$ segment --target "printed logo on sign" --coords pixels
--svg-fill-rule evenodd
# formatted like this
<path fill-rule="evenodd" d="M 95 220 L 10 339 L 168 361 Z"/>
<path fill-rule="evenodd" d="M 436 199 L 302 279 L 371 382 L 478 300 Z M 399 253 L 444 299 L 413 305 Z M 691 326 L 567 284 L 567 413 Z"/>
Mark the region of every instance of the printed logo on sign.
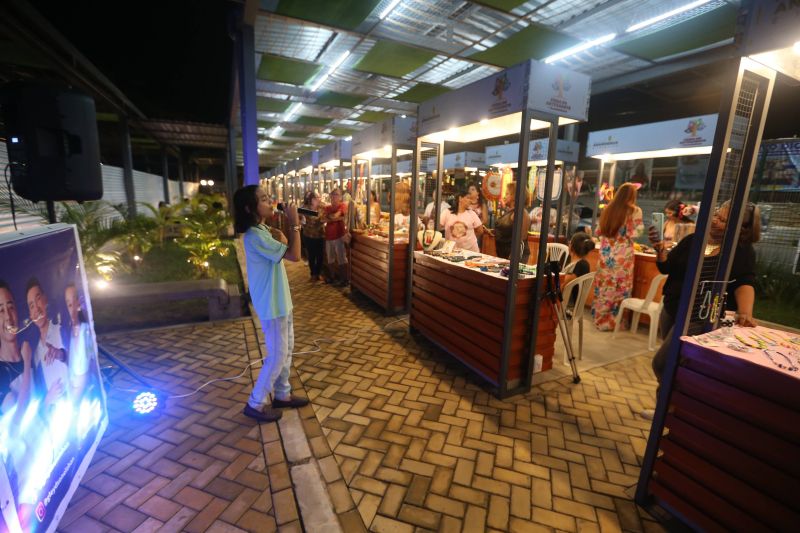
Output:
<path fill-rule="evenodd" d="M 496 97 L 489 110 L 489 113 L 494 116 L 505 114 L 510 108 L 510 104 L 504 94 L 510 89 L 511 85 L 507 73 L 503 73 L 495 78 L 494 86 L 491 94 Z"/>
<path fill-rule="evenodd" d="M 37 505 L 35 509 L 35 513 L 37 518 L 39 522 L 43 522 L 44 519 L 46 515 L 46 507 L 43 502 L 40 501 Z"/>
<path fill-rule="evenodd" d="M 555 79 L 551 86 L 556 93 L 554 96 L 547 100 L 546 105 L 554 111 L 567 112 L 571 111 L 571 107 L 565 97 L 565 93 L 569 92 L 572 86 L 568 78 L 561 74 L 559 74 Z"/>
<path fill-rule="evenodd" d="M 681 146 L 694 146 L 706 144 L 707 139 L 698 133 L 703 130 L 707 127 L 706 126 L 702 118 L 690 120 L 684 132 L 688 134 L 688 137 L 684 138 L 680 143 Z"/>
<path fill-rule="evenodd" d="M 598 142 L 593 143 L 592 147 L 594 148 L 603 147 L 607 147 L 614 146 L 618 145 L 618 141 L 611 135 L 609 135 L 606 141 Z"/>

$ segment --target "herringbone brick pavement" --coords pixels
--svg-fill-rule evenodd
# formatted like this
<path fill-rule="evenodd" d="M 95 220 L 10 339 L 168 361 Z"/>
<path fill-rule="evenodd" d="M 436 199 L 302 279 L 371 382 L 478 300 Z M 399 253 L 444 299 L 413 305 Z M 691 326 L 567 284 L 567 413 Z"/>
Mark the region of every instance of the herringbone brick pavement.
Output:
<path fill-rule="evenodd" d="M 169 400 L 166 408 L 157 418 L 133 414 L 129 402 L 140 385 L 123 374 L 116 375 L 108 396 L 109 427 L 60 525 L 59 530 L 83 533 L 98 531 L 252 531 L 301 531 L 294 494 L 286 472 L 278 464 L 283 455 L 276 424 L 256 425 L 240 413 L 253 384 L 248 371 L 242 379 L 215 383 L 187 398 Z M 236 375 L 253 359 L 260 358 L 256 336 L 250 319 L 107 335 L 99 340 L 104 347 L 118 355 L 159 389 L 173 395 L 186 394 L 210 379 Z M 265 448 L 271 451 L 269 461 L 265 460 Z"/>
<path fill-rule="evenodd" d="M 366 527 L 373 531 L 648 531 L 662 530 L 659 525 L 633 503 L 631 487 L 636 483 L 650 425 L 634 413 L 654 404 L 655 386 L 648 357 L 636 357 L 583 373 L 579 386 L 567 380 L 544 383 L 527 395 L 501 401 L 488 394 L 474 377 L 425 339 L 408 334 L 407 323 L 384 317 L 374 305 L 358 295 L 349 298 L 338 289 L 309 283 L 303 265 L 288 265 L 295 306 L 296 351 L 308 350 L 313 339 L 349 338 L 338 342 L 322 342 L 320 352 L 295 355 L 295 365 L 343 477 L 330 485 L 330 495 L 338 514 L 355 505 Z M 447 316 L 437 327 L 447 327 Z"/>

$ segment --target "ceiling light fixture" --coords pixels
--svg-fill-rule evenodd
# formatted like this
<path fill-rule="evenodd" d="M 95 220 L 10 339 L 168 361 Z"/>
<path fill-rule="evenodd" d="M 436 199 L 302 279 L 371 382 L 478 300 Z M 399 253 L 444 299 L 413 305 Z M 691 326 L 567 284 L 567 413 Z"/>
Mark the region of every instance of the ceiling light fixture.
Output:
<path fill-rule="evenodd" d="M 335 71 L 347 58 L 351 52 L 348 50 L 341 55 L 331 66 L 326 73 L 317 80 L 311 88 L 311 92 L 316 92 L 322 85 Z"/>
<path fill-rule="evenodd" d="M 385 19 L 391 12 L 400 2 L 400 0 L 394 0 L 380 13 L 379 18 L 381 20 Z"/>
<path fill-rule="evenodd" d="M 552 55 L 544 59 L 544 62 L 549 64 L 554 62 L 576 54 L 594 47 L 603 44 L 612 40 L 616 37 L 616 33 L 612 33 L 590 41 L 582 43 Z"/>
<path fill-rule="evenodd" d="M 703 5 L 711 1 L 712 0 L 697 0 L 695 1 L 657 16 L 635 24 L 627 28 L 626 33 L 634 32 L 657 23 L 661 21 L 687 11 Z"/>
<path fill-rule="evenodd" d="M 794 43 L 793 47 L 793 51 L 796 55 L 800 55 L 800 41 L 798 41 Z"/>

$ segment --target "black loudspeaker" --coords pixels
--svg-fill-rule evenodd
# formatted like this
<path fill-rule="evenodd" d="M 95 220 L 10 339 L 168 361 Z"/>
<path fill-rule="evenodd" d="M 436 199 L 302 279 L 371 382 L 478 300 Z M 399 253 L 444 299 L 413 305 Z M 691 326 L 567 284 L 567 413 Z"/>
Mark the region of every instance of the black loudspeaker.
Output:
<path fill-rule="evenodd" d="M 95 104 L 91 97 L 78 91 L 37 84 L 21 83 L 7 85 L 0 90 L 0 103 L 5 126 L 5 132 L 13 189 L 19 196 L 34 201 L 99 200 L 103 193 Z"/>

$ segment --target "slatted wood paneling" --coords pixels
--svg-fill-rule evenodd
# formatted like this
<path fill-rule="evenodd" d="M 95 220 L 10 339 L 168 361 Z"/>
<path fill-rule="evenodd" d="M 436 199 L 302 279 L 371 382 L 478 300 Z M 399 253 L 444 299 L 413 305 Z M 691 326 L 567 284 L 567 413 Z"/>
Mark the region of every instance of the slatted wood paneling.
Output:
<path fill-rule="evenodd" d="M 350 250 L 351 274 L 351 286 L 364 294 L 374 301 L 388 312 L 395 312 L 404 309 L 406 293 L 407 243 L 395 243 L 394 248 L 392 277 L 393 285 L 390 305 L 388 291 L 389 267 L 388 259 L 389 243 L 360 234 L 354 233 L 352 238 Z"/>
<path fill-rule="evenodd" d="M 412 289 L 411 325 L 491 383 L 496 385 L 499 380 L 503 335 L 507 280 L 446 263 L 420 253 L 415 253 Z M 535 279 L 519 280 L 517 299 L 511 338 L 511 352 L 507 379 L 511 382 L 522 378 L 522 364 L 526 357 L 532 324 L 530 320 Z M 552 368 L 557 323 L 551 305 L 544 302 L 540 309 L 540 321 L 536 341 L 535 353 L 543 356 L 543 369 Z"/>
<path fill-rule="evenodd" d="M 667 434 L 661 439 L 650 490 L 665 506 L 689 519 L 696 527 L 711 530 L 795 530 L 800 522 L 800 414 L 800 379 L 751 362 L 719 354 L 708 348 L 684 342 L 681 350 L 682 360 L 670 400 L 670 412 L 666 421 Z"/>

